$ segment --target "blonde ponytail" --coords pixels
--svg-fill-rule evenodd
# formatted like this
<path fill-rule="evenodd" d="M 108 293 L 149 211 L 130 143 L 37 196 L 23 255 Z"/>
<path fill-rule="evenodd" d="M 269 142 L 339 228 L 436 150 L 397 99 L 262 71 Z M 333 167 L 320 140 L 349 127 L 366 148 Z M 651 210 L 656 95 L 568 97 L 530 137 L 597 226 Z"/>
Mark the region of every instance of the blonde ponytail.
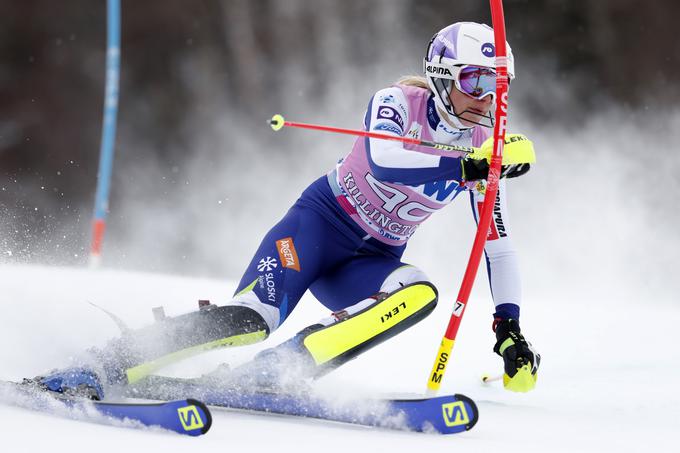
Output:
<path fill-rule="evenodd" d="M 404 85 L 416 87 L 420 88 L 429 89 L 426 79 L 422 76 L 411 75 L 409 76 L 403 76 L 395 83 L 399 85 Z"/>

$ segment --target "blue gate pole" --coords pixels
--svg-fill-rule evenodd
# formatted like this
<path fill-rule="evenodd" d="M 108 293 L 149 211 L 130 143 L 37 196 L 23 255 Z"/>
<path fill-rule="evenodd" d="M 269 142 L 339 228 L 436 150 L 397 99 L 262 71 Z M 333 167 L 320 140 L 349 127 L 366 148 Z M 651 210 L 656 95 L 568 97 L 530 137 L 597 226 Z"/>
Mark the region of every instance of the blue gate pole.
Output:
<path fill-rule="evenodd" d="M 117 117 L 119 90 L 120 56 L 120 0 L 107 0 L 107 41 L 106 80 L 101 143 L 100 148 L 100 159 L 97 180 L 97 185 L 92 226 L 92 231 L 90 255 L 90 264 L 96 266 L 101 260 L 101 253 L 108 209 L 112 169 L 113 164 Z"/>

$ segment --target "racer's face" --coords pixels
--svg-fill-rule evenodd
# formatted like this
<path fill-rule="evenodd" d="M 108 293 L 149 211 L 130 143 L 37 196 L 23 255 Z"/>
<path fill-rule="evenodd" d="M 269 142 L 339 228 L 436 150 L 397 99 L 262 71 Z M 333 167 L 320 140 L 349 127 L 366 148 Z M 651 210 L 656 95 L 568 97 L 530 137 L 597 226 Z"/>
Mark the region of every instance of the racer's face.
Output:
<path fill-rule="evenodd" d="M 489 94 L 481 99 L 476 98 L 461 92 L 458 88 L 454 86 L 450 95 L 450 101 L 454 107 L 454 111 L 463 125 L 470 127 L 477 125 L 485 119 L 483 117 L 487 116 L 493 105 L 493 95 Z"/>

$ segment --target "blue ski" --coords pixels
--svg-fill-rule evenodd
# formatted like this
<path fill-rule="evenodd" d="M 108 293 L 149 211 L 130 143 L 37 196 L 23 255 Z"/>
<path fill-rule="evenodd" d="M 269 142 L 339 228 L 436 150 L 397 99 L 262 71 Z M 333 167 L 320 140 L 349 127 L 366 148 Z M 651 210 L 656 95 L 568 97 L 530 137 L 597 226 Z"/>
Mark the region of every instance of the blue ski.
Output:
<path fill-rule="evenodd" d="M 466 396 L 457 394 L 430 398 L 410 399 L 363 399 L 339 402 L 306 393 L 289 394 L 276 392 L 260 391 L 253 392 L 209 385 L 197 380 L 150 376 L 141 383 L 129 388 L 129 396 L 148 399 L 162 399 L 175 398 L 190 394 L 200 398 L 206 405 L 261 412 L 313 418 L 376 427 L 422 432 L 437 432 L 443 434 L 452 434 L 467 431 L 474 426 L 478 418 L 478 410 L 474 402 Z"/>
<path fill-rule="evenodd" d="M 202 402 L 192 399 L 184 399 L 155 403 L 116 403 L 96 401 L 45 391 L 35 386 L 0 380 L 0 403 L 7 404 L 64 417 L 98 423 L 130 427 L 140 426 L 160 428 L 191 436 L 200 436 L 208 431 L 212 422 L 210 411 Z"/>

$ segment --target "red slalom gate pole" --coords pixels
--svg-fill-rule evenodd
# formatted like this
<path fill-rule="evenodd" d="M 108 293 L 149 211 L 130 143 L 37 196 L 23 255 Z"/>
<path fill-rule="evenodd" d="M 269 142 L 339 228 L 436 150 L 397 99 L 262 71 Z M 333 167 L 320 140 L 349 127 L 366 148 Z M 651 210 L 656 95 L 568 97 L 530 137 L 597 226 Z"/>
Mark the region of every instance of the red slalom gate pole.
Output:
<path fill-rule="evenodd" d="M 506 36 L 502 0 L 490 0 L 496 52 L 496 70 L 497 74 L 496 91 L 498 101 L 496 109 L 496 123 L 494 129 L 494 145 L 488 177 L 484 203 L 472 249 L 460 289 L 447 328 L 443 337 L 431 372 L 428 378 L 427 393 L 433 395 L 437 393 L 441 385 L 450 357 L 480 262 L 491 222 L 493 207 L 497 194 L 507 122 L 508 100 L 508 82 Z"/>

